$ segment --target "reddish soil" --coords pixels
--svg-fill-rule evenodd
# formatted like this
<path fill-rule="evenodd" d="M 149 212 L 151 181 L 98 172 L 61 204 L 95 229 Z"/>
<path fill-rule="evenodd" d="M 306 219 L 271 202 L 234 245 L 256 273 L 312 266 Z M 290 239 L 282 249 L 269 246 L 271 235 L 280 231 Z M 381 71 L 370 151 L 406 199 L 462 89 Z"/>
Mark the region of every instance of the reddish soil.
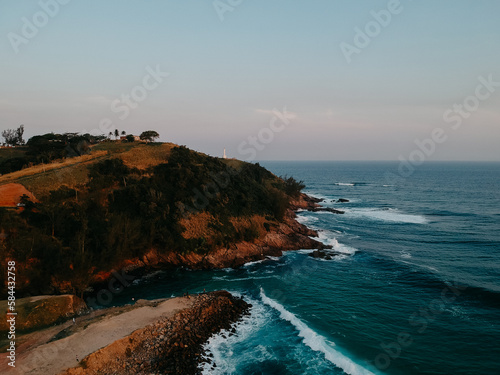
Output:
<path fill-rule="evenodd" d="M 25 194 L 30 197 L 31 201 L 37 201 L 33 194 L 26 189 L 23 185 L 15 183 L 8 183 L 10 184 L 0 185 L 0 207 L 17 207 L 17 204 L 20 203 L 21 197 L 24 193 Z"/>

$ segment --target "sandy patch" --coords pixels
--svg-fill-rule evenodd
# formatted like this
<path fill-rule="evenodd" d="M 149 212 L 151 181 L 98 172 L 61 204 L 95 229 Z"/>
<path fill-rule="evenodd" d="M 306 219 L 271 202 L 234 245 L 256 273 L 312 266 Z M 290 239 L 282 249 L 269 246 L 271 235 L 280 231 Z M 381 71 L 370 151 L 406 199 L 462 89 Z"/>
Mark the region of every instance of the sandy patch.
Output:
<path fill-rule="evenodd" d="M 17 207 L 17 204 L 20 203 L 21 197 L 25 193 L 32 201 L 36 201 L 36 199 L 32 193 L 26 189 L 23 185 L 15 183 L 8 183 L 10 184 L 0 185 L 0 207 Z"/>
<path fill-rule="evenodd" d="M 182 310 L 192 306 L 195 299 L 191 299 L 179 297 L 170 299 L 160 303 L 156 306 L 141 306 L 117 315 L 104 317 L 101 321 L 92 323 L 82 330 L 62 339 L 37 346 L 17 354 L 15 369 L 11 369 L 7 364 L 4 354 L 0 361 L 1 374 L 38 374 L 42 375 L 58 374 L 68 368 L 78 365 L 77 358 L 80 360 L 101 348 L 129 335 L 136 330 L 144 327 L 158 320 L 162 317 L 169 317 Z"/>

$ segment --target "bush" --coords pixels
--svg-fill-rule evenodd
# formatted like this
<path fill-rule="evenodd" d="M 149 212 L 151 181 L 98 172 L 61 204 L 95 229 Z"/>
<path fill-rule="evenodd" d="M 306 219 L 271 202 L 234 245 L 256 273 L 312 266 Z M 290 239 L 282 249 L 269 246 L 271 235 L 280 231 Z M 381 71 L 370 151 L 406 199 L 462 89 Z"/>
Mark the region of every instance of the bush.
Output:
<path fill-rule="evenodd" d="M 284 189 L 286 194 L 290 196 L 295 198 L 299 196 L 301 192 L 305 187 L 305 185 L 303 181 L 298 181 L 291 177 L 283 176 L 285 177 L 281 177 L 284 182 Z"/>

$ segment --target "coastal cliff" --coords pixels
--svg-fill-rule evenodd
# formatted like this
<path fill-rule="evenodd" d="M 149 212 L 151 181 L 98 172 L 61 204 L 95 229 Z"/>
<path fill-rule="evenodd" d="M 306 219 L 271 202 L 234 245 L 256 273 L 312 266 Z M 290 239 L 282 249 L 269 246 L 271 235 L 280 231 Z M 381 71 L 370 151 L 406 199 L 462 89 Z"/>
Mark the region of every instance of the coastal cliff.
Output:
<path fill-rule="evenodd" d="M 162 253 L 152 250 L 139 259 L 131 260 L 125 268 L 129 271 L 140 269 L 148 270 L 169 267 L 185 267 L 191 269 L 206 269 L 237 268 L 249 262 L 261 260 L 269 256 L 281 256 L 283 251 L 305 249 L 324 249 L 329 247 L 310 237 L 317 237 L 317 232 L 296 221 L 296 210 L 312 210 L 317 208 L 320 200 L 310 197 L 305 194 L 300 194 L 296 199 L 292 200 L 281 222 L 277 223 L 268 231 L 261 231 L 258 238 L 251 241 L 242 241 L 232 244 L 228 247 L 220 247 L 206 254 L 193 253 L 183 254 L 172 252 Z"/>
<path fill-rule="evenodd" d="M 69 179 L 50 180 L 48 174 L 58 171 L 56 164 L 47 170 L 36 167 L 24 169 L 19 178 L 15 173 L 1 177 L 10 183 L 23 183 L 31 189 L 36 201 L 27 195 L 22 197 L 22 209 L 0 209 L 0 270 L 5 272 L 7 260 L 17 262 L 16 293 L 20 296 L 59 294 L 75 294 L 81 297 L 113 280 L 113 270 L 128 272 L 132 270 L 137 277 L 154 270 L 184 267 L 192 269 L 208 269 L 240 266 L 247 262 L 263 259 L 267 256 L 280 256 L 284 250 L 325 248 L 323 244 L 310 238 L 318 234 L 295 221 L 294 211 L 300 209 L 317 209 L 317 201 L 301 193 L 304 185 L 290 177 L 279 178 L 258 164 L 216 158 L 171 144 L 126 145 L 124 151 L 115 144 L 95 146 L 102 148 L 81 160 L 65 161 L 61 167 L 65 172 L 72 171 L 76 181 L 71 184 Z M 7 288 L 3 284 L 0 293 L 5 299 Z"/>

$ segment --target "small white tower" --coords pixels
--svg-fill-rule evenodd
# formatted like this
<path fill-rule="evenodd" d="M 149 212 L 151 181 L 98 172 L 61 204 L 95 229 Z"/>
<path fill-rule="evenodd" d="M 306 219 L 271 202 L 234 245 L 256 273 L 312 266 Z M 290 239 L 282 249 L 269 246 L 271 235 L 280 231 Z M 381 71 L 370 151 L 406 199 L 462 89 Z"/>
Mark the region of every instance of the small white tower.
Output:
<path fill-rule="evenodd" d="M 227 159 L 226 153 L 226 149 L 224 148 L 223 158 L 226 159 Z"/>

